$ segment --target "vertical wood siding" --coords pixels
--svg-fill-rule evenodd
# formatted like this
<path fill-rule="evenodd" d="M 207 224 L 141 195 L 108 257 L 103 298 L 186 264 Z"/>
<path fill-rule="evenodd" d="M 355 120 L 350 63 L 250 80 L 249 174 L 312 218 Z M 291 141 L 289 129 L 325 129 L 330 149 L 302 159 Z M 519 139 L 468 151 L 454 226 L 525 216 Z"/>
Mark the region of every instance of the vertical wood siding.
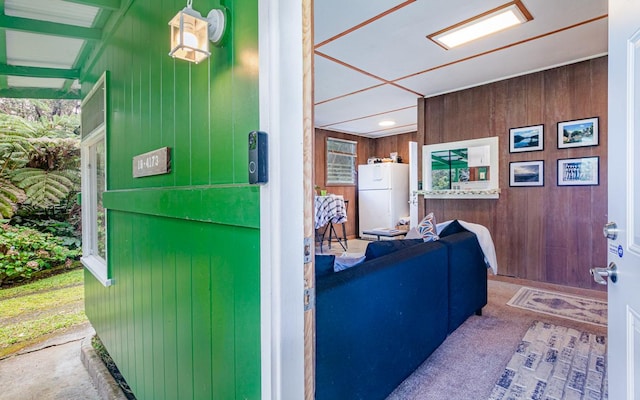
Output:
<path fill-rule="evenodd" d="M 110 273 L 116 284 L 106 289 L 87 272 L 85 278 L 87 315 L 138 399 L 260 399 L 260 337 L 259 190 L 247 184 L 247 134 L 258 127 L 257 1 L 232 0 L 223 2 L 228 9 L 230 18 L 226 40 L 222 48 L 211 46 L 212 57 L 198 65 L 169 58 L 169 20 L 186 5 L 183 0 L 136 0 L 99 56 L 84 73 L 83 92 L 87 92 L 105 70 L 111 71 L 108 142 L 108 192 L 104 195 L 108 209 L 108 252 Z M 171 174 L 132 179 L 132 157 L 164 146 L 171 147 Z M 205 15 L 219 2 L 196 1 L 193 8 Z"/>
<path fill-rule="evenodd" d="M 423 129 L 418 132 L 420 140 L 428 144 L 495 136 L 500 136 L 500 186 L 502 190 L 499 200 L 445 200 L 429 199 L 424 201 L 424 213 L 435 212 L 437 220 L 460 219 L 485 225 L 491 231 L 496 246 L 500 274 L 533 280 L 594 289 L 603 289 L 589 276 L 588 267 L 606 264 L 606 242 L 600 233 L 607 217 L 607 57 L 595 59 L 424 100 Z M 557 159 L 585 156 L 600 156 L 600 186 L 557 187 Z M 557 122 L 580 119 L 599 116 L 599 146 L 567 149 L 557 149 Z M 509 128 L 544 124 L 544 151 L 509 153 Z M 544 187 L 509 187 L 509 162 L 544 160 Z"/>

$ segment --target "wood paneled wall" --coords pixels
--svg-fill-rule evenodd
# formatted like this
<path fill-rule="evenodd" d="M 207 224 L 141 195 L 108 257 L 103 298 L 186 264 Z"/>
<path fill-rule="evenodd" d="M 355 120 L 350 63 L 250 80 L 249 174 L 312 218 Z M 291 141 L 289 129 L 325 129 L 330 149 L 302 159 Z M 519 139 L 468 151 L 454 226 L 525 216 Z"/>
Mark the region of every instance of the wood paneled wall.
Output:
<path fill-rule="evenodd" d="M 423 213 L 433 211 L 438 221 L 459 219 L 488 226 L 495 242 L 499 266 L 499 274 L 578 287 L 603 289 L 589 275 L 589 267 L 607 265 L 606 241 L 600 232 L 607 219 L 607 56 L 595 59 L 419 101 L 419 120 L 418 141 L 420 145 L 495 136 L 500 136 L 500 186 L 502 191 L 498 200 L 425 200 Z M 570 187 L 557 187 L 557 159 L 599 155 L 600 159 L 600 186 Z M 580 119 L 599 116 L 599 146 L 566 149 L 557 149 L 557 122 Z M 544 123 L 544 151 L 509 153 L 508 129 Z M 544 160 L 544 187 L 509 187 L 509 162 Z"/>
<path fill-rule="evenodd" d="M 357 165 L 366 164 L 369 157 L 389 157 L 391 152 L 397 152 L 403 163 L 408 163 L 409 159 L 408 142 L 416 140 L 416 132 L 374 139 L 321 129 L 316 129 L 314 145 L 314 184 L 327 189 L 329 193 L 343 195 L 345 200 L 349 200 L 346 228 L 346 233 L 349 238 L 357 237 L 358 228 L 357 224 L 358 212 L 357 185 L 349 186 L 326 185 L 326 138 L 332 138 L 355 141 L 357 142 Z"/>

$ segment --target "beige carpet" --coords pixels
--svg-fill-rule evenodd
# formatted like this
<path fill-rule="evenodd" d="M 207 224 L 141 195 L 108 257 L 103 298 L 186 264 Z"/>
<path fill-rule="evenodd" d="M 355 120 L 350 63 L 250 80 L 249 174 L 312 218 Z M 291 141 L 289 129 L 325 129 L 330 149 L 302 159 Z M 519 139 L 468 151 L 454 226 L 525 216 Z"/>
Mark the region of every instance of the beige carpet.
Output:
<path fill-rule="evenodd" d="M 489 280 L 489 303 L 483 310 L 483 316 L 472 316 L 464 324 L 451 334 L 439 348 L 408 378 L 389 396 L 387 400 L 484 400 L 489 398 L 498 378 L 502 375 L 516 348 L 534 320 L 537 320 L 593 333 L 606 335 L 606 328 L 541 314 L 508 306 L 507 302 L 522 286 L 504 282 Z"/>

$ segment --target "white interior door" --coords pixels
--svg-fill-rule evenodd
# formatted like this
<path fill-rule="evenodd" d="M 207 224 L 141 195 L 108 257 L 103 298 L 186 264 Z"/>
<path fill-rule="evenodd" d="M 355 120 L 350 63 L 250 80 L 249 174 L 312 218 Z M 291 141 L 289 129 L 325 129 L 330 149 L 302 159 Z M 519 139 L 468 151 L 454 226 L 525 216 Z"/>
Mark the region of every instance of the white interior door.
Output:
<path fill-rule="evenodd" d="M 618 225 L 617 238 L 608 240 L 608 262 L 617 265 L 617 283 L 608 283 L 609 313 L 608 341 L 609 363 L 609 399 L 640 399 L 640 165 L 640 0 L 609 0 L 609 73 L 608 188 L 608 217 Z"/>

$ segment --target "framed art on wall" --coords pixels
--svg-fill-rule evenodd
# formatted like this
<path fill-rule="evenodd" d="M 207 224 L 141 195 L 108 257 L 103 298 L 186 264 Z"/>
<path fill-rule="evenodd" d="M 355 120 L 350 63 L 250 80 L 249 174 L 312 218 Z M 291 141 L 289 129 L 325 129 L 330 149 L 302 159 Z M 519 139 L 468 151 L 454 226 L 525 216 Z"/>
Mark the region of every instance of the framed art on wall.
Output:
<path fill-rule="evenodd" d="M 557 126 L 558 138 L 558 148 L 568 148 L 590 146 L 597 146 L 599 143 L 599 129 L 598 124 L 599 120 L 598 116 L 586 119 L 561 122 L 558 122 Z"/>
<path fill-rule="evenodd" d="M 544 136 L 543 138 L 544 125 L 534 125 L 536 126 L 531 126 L 515 128 L 511 128 L 509 132 L 509 149 L 510 153 L 519 152 L 523 152 L 543 150 L 544 146 Z"/>
<path fill-rule="evenodd" d="M 538 161 L 510 162 L 510 186 L 515 187 L 521 187 L 544 186 L 544 163 L 543 159 Z"/>
<path fill-rule="evenodd" d="M 599 156 L 593 156 L 593 157 L 562 159 L 558 159 L 557 177 L 558 186 L 586 186 L 599 185 Z"/>

